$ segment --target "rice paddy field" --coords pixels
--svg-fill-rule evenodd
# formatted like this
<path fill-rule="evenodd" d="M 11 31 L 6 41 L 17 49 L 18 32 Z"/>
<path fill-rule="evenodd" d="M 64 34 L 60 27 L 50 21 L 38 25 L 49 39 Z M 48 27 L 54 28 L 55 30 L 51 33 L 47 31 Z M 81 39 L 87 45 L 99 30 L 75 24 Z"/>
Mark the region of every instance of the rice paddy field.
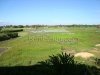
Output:
<path fill-rule="evenodd" d="M 49 55 L 53 55 L 64 52 L 69 53 L 74 55 L 81 52 L 87 52 L 93 54 L 93 57 L 89 58 L 76 57 L 75 61 L 76 60 L 80 61 L 79 62 L 93 65 L 94 61 L 93 62 L 93 58 L 100 58 L 100 28 L 92 27 L 59 27 L 41 27 L 37 29 L 33 28 L 22 28 L 25 30 L 21 32 L 19 32 L 19 37 L 12 39 L 0 42 L 0 66 L 24 66 L 33 65 L 40 61 L 47 59 L 48 59 Z"/>

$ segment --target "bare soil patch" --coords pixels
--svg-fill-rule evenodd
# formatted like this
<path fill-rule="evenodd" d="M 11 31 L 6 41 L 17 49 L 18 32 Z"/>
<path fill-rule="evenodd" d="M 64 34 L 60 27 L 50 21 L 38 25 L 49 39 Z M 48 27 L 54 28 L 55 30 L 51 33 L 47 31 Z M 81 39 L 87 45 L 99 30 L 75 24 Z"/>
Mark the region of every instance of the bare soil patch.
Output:
<path fill-rule="evenodd" d="M 81 53 L 77 53 L 73 56 L 77 57 L 81 57 L 86 59 L 92 57 L 96 56 L 95 55 L 91 53 L 87 52 L 79 52 Z"/>
<path fill-rule="evenodd" d="M 6 48 L 0 48 L 0 53 L 4 52 L 4 51 L 8 49 Z"/>
<path fill-rule="evenodd" d="M 96 44 L 95 46 L 100 47 L 100 44 Z"/>

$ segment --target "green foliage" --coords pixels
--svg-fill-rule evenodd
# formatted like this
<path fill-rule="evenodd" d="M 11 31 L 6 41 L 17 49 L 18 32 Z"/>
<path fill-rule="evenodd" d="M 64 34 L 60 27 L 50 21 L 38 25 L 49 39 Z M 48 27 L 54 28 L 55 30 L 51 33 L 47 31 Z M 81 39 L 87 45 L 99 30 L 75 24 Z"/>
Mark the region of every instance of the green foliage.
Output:
<path fill-rule="evenodd" d="M 95 60 L 95 64 L 99 66 L 100 68 L 100 59 L 96 58 Z"/>
<path fill-rule="evenodd" d="M 4 33 L 0 33 L 0 41 L 6 40 L 10 39 L 10 35 L 9 37 L 8 35 Z"/>
<path fill-rule="evenodd" d="M 3 33 L 7 32 L 5 33 L 10 32 L 20 32 L 24 30 L 22 29 L 2 29 L 1 32 Z"/>
<path fill-rule="evenodd" d="M 7 39 L 18 37 L 18 33 L 13 32 L 10 32 L 6 33 L 0 33 L 0 41 L 9 40 Z"/>
<path fill-rule="evenodd" d="M 18 33 L 14 32 L 10 32 L 12 33 L 5 33 L 11 38 L 13 38 L 18 37 Z"/>
<path fill-rule="evenodd" d="M 22 25 L 7 25 L 3 27 L 7 28 L 24 28 L 24 26 Z"/>
<path fill-rule="evenodd" d="M 61 53 L 63 54 L 54 55 L 50 56 L 48 60 L 43 61 L 39 62 L 39 65 L 44 65 L 40 72 L 45 74 L 52 75 L 96 75 L 94 74 L 99 75 L 100 73 L 97 68 L 96 70 L 96 67 L 91 67 L 87 65 L 78 63 L 77 64 L 75 60 L 74 62 L 74 57 L 70 55 L 65 54 L 67 53 Z"/>
<path fill-rule="evenodd" d="M 65 54 L 63 53 L 61 54 L 49 56 L 49 59 L 43 62 L 39 62 L 42 63 L 48 63 L 52 65 L 59 65 L 64 64 L 62 65 L 70 64 L 74 64 L 75 63 L 74 58 L 74 56 L 69 55 L 71 54 L 67 55 L 65 52 Z"/>
<path fill-rule="evenodd" d="M 20 25 L 16 26 L 12 26 L 12 28 L 24 28 L 24 26 L 23 25 Z"/>
<path fill-rule="evenodd" d="M 0 31 L 0 41 L 2 41 L 10 39 L 10 38 L 14 38 L 18 37 L 18 33 L 16 32 L 20 32 L 24 30 L 22 29 L 14 29 L 6 28 L 2 28 Z M 8 27 L 9 27 L 9 26 L 8 25 Z"/>
<path fill-rule="evenodd" d="M 0 27 L 0 31 L 1 31 L 3 27 L 1 25 Z"/>

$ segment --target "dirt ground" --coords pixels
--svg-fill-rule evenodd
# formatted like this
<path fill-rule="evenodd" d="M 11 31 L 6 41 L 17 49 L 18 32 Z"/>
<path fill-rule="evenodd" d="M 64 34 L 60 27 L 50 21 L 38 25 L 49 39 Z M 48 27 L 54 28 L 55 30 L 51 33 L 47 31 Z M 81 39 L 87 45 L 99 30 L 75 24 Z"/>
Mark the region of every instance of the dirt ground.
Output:
<path fill-rule="evenodd" d="M 98 44 L 94 45 L 98 47 L 99 46 L 100 48 L 100 44 Z"/>
<path fill-rule="evenodd" d="M 95 55 L 91 53 L 87 52 L 81 52 L 77 53 L 73 56 L 78 57 L 87 58 L 85 59 L 92 57 L 96 56 Z"/>
<path fill-rule="evenodd" d="M 1 53 L 6 50 L 8 49 L 6 48 L 0 48 L 0 53 Z"/>

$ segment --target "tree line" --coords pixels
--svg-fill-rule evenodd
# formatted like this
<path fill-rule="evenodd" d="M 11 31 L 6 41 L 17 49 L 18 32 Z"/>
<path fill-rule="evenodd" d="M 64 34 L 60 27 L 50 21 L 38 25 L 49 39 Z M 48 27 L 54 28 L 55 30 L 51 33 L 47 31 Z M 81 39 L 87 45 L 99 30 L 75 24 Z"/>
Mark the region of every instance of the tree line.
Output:
<path fill-rule="evenodd" d="M 69 25 L 41 25 L 37 24 L 39 25 L 8 25 L 0 26 L 0 30 L 2 28 L 32 28 L 45 27 L 95 27 L 100 28 L 100 27 L 99 23 L 98 25 L 80 25 L 82 24 L 78 25 L 77 24 Z"/>

